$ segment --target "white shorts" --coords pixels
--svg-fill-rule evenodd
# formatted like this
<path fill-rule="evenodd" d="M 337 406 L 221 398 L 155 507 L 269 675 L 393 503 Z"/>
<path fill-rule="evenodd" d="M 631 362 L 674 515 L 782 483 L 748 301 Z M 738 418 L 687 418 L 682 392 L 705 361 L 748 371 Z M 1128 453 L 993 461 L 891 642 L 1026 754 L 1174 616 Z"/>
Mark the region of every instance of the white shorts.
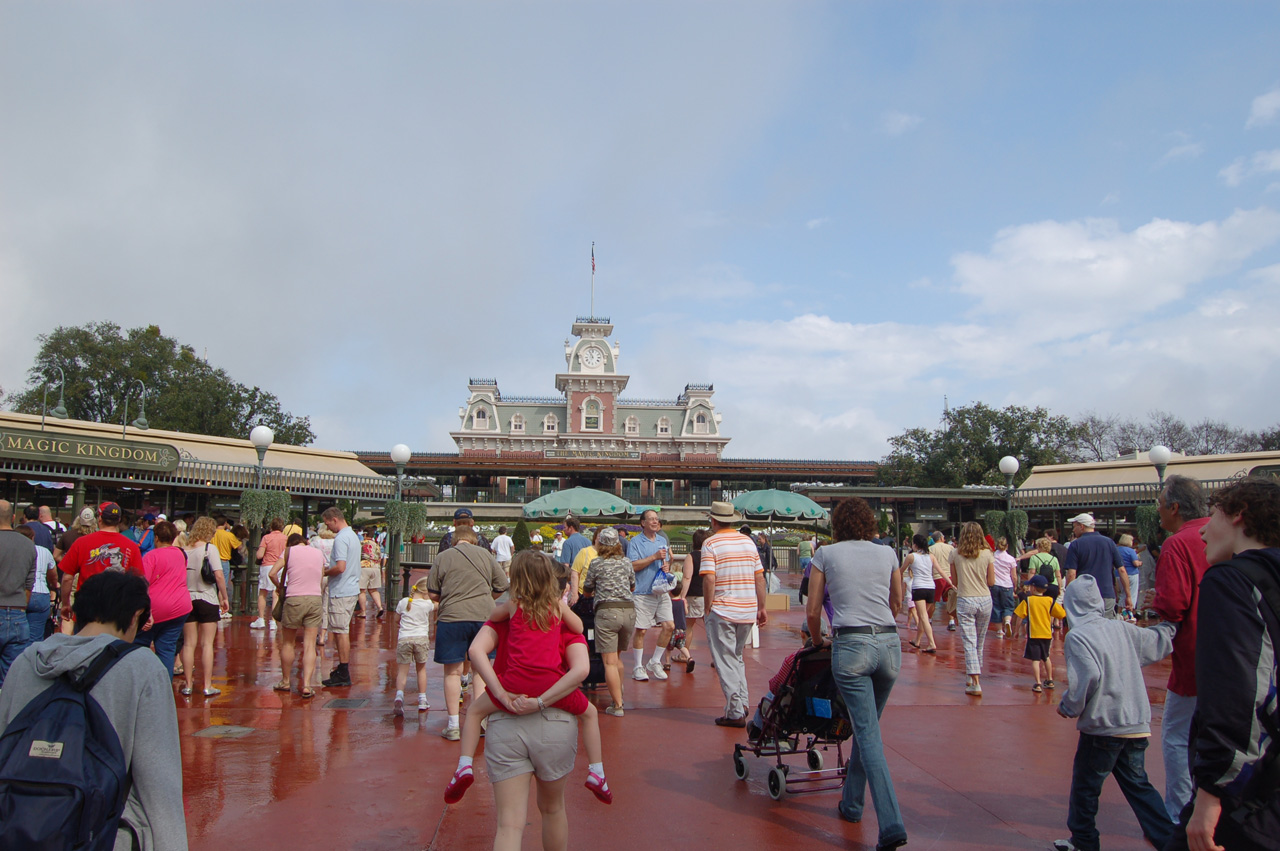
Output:
<path fill-rule="evenodd" d="M 653 628 L 663 622 L 673 622 L 673 614 L 671 598 L 667 592 L 657 594 L 641 595 L 634 595 L 635 611 L 635 629 L 642 630 Z"/>
<path fill-rule="evenodd" d="M 274 567 L 274 565 L 259 565 L 258 587 L 259 591 L 263 591 L 273 593 L 278 590 L 275 584 L 270 579 L 270 572 Z"/>

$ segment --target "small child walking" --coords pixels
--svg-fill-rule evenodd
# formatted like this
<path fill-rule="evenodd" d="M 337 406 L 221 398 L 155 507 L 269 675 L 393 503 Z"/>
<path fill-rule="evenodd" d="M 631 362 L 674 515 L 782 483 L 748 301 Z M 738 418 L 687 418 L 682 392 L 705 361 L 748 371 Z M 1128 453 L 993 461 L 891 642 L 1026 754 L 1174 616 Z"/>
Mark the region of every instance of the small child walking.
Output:
<path fill-rule="evenodd" d="M 410 595 L 399 602 L 396 611 L 399 616 L 399 628 L 396 648 L 397 668 L 394 713 L 398 718 L 403 716 L 404 692 L 410 664 L 415 665 L 418 690 L 418 712 L 426 712 L 429 708 L 426 692 L 427 675 L 426 671 L 430 648 L 430 618 L 436 604 L 428 597 L 427 578 L 422 578 L 411 588 Z"/>
<path fill-rule="evenodd" d="M 1016 608 L 1012 616 L 1019 620 L 1028 618 L 1028 636 L 1023 658 L 1032 661 L 1034 681 L 1032 691 L 1037 693 L 1056 687 L 1050 653 L 1052 642 L 1052 618 L 1066 618 L 1066 611 L 1054 599 L 1047 596 L 1048 580 L 1043 575 L 1032 575 L 1024 584 L 1027 596 Z M 1043 681 L 1041 675 L 1042 664 L 1044 668 Z"/>
<path fill-rule="evenodd" d="M 1162 849 L 1175 832 L 1161 796 L 1152 785 L 1145 771 L 1145 753 L 1149 742 L 1151 712 L 1141 668 L 1169 656 L 1177 625 L 1166 621 L 1146 629 L 1105 617 L 1103 600 L 1094 577 L 1084 574 L 1067 586 L 1063 598 L 1071 629 L 1063 642 L 1070 680 L 1057 710 L 1062 717 L 1078 719 L 1079 741 L 1074 761 L 1067 820 L 1072 837 L 1053 842 L 1055 851 L 1098 851 L 1101 840 L 1095 823 L 1100 793 L 1107 776 L 1114 776 L 1137 818 L 1147 842 Z"/>
<path fill-rule="evenodd" d="M 527 549 L 513 557 L 510 573 L 510 602 L 494 608 L 485 626 L 506 622 L 506 653 L 500 651 L 494 669 L 500 688 L 492 688 L 470 705 L 462 728 L 460 762 L 444 793 L 445 803 L 458 803 L 474 780 L 473 763 L 485 719 L 495 711 L 514 711 L 509 707 L 510 697 L 521 694 L 533 699 L 552 688 L 567 671 L 561 633 L 583 634 L 583 622 L 561 598 L 570 576 L 566 568 L 541 553 Z M 601 736 L 597 711 L 579 688 L 550 706 L 582 718 L 581 727 L 589 764 L 585 786 L 603 803 L 612 804 L 612 795 L 604 774 Z"/>

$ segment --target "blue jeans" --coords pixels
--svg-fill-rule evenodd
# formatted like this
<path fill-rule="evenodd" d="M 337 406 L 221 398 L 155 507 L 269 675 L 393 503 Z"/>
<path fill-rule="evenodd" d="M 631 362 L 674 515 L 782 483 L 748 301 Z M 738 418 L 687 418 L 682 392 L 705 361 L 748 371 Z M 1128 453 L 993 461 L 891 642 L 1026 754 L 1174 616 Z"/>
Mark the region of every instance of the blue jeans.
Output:
<path fill-rule="evenodd" d="M 1189 740 L 1192 719 L 1198 698 L 1179 695 L 1171 690 L 1166 690 L 1162 727 L 1162 748 L 1166 779 L 1165 798 L 1166 808 L 1172 820 L 1178 821 L 1182 809 L 1193 800 L 1195 792 L 1194 783 L 1190 773 Z"/>
<path fill-rule="evenodd" d="M 50 620 L 51 597 L 50 593 L 36 593 L 32 592 L 26 611 L 28 625 L 29 643 L 41 641 L 45 638 L 45 624 Z"/>
<path fill-rule="evenodd" d="M 2 685 L 9 669 L 13 662 L 30 643 L 29 636 L 27 614 L 23 609 L 0 609 L 0 685 Z"/>
<path fill-rule="evenodd" d="M 1174 836 L 1174 829 L 1160 795 L 1151 784 L 1145 771 L 1145 755 L 1149 738 L 1124 738 L 1090 735 L 1081 733 L 1074 761 L 1067 822 L 1073 844 L 1082 851 L 1097 851 L 1101 845 L 1096 823 L 1099 796 L 1104 782 L 1109 775 L 1114 775 L 1122 792 L 1136 816 L 1145 838 L 1157 848 L 1162 848 Z"/>
<path fill-rule="evenodd" d="M 849 634 L 836 636 L 833 643 L 832 672 L 847 708 L 854 732 L 839 812 L 847 820 L 860 821 L 863 811 L 865 790 L 869 784 L 879 827 L 879 843 L 886 843 L 906 838 L 906 833 L 883 750 L 879 720 L 901 667 L 901 645 L 896 631 L 879 635 Z"/>
<path fill-rule="evenodd" d="M 188 616 L 184 615 L 177 618 L 153 624 L 151 630 L 139 631 L 133 643 L 145 647 L 149 647 L 154 643 L 156 655 L 165 666 L 167 671 L 172 674 L 174 666 L 178 640 L 181 635 Z"/>

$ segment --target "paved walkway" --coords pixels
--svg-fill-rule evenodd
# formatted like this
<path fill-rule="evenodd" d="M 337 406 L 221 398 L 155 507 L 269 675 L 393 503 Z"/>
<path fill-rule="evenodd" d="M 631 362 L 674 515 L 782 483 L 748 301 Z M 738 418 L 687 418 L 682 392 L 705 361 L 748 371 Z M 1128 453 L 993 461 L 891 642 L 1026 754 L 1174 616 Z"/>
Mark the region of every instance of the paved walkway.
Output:
<path fill-rule="evenodd" d="M 395 667 L 393 626 L 358 620 L 353 653 L 353 688 L 321 691 L 313 701 L 273 692 L 280 657 L 269 635 L 248 629 L 246 617 L 219 630 L 215 682 L 224 692 L 214 699 L 177 697 L 191 847 L 197 851 L 243 847 L 260 851 L 305 847 L 343 849 L 489 849 L 495 825 L 491 790 L 479 758 L 477 782 L 459 805 L 445 806 L 441 793 L 456 764 L 458 746 L 436 735 L 445 720 L 439 666 L 429 665 L 431 713 L 414 712 L 412 673 L 406 719 L 392 716 Z M 1064 835 L 1075 723 L 1057 717 L 1053 694 L 1033 695 L 1021 643 L 989 636 L 983 698 L 965 696 L 960 634 L 941 631 L 938 656 L 917 655 L 904 641 L 903 669 L 883 718 L 886 749 L 912 849 L 1042 848 Z M 775 803 L 766 792 L 767 761 L 753 759 L 746 783 L 734 778 L 731 753 L 744 731 L 714 727 L 724 702 L 699 629 L 696 672 L 673 671 L 668 682 L 626 682 L 626 717 L 600 716 L 613 806 L 601 805 L 581 784 L 586 772 L 584 750 L 567 794 L 571 848 L 651 849 L 657 846 L 747 849 L 874 847 L 877 827 L 869 798 L 863 825 L 846 824 L 835 815 L 836 791 L 787 796 Z M 777 613 L 746 660 L 754 703 L 783 659 L 799 644 L 800 612 Z M 1098 823 L 1108 849 L 1145 849 L 1136 821 L 1113 783 L 1107 784 Z M 1146 767 L 1158 789 L 1164 790 L 1158 727 L 1168 662 L 1146 669 L 1156 722 Z M 524 848 L 538 848 L 538 817 L 532 803 Z M 609 702 L 603 689 L 593 698 L 600 709 Z M 1055 666 L 1062 663 L 1060 646 L 1055 645 Z"/>

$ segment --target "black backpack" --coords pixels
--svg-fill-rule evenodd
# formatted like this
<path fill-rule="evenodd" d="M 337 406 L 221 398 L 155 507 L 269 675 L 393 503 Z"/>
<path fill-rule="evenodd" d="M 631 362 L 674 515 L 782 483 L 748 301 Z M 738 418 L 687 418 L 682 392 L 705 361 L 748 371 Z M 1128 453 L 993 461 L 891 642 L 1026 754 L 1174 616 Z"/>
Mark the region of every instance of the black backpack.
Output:
<path fill-rule="evenodd" d="M 108 716 L 88 691 L 124 656 L 140 647 L 117 640 L 103 650 L 80 678 L 66 672 L 25 706 L 0 735 L 0 851 L 22 851 L 76 849 L 86 851 L 108 851 L 114 847 L 131 781 L 119 738 Z"/>

